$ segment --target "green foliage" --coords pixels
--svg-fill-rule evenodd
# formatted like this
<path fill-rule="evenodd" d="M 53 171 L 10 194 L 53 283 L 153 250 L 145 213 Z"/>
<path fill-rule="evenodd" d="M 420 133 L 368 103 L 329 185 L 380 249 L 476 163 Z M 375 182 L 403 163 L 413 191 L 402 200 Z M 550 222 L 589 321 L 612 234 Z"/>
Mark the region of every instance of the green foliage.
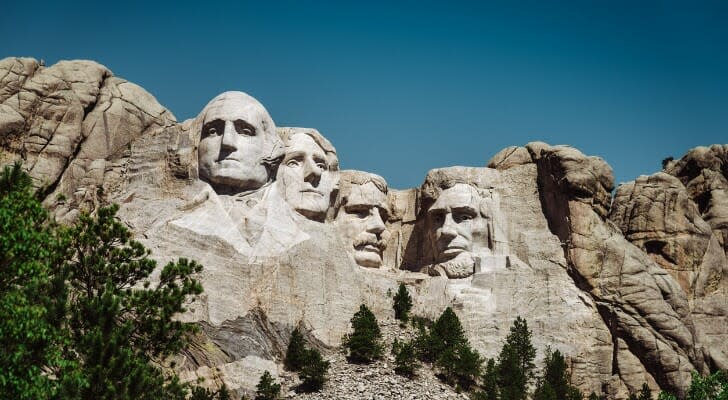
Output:
<path fill-rule="evenodd" d="M 326 376 L 330 363 L 322 358 L 321 353 L 316 349 L 308 349 L 305 354 L 303 367 L 301 369 L 299 373 L 299 377 L 302 381 L 300 389 L 307 392 L 316 391 L 320 390 L 323 386 L 326 380 Z"/>
<path fill-rule="evenodd" d="M 435 365 L 443 375 L 446 381 L 452 385 L 456 385 L 467 390 L 475 383 L 476 378 L 480 375 L 483 361 L 477 351 L 473 350 L 467 342 L 458 342 L 455 346 L 444 349 L 436 361 Z"/>
<path fill-rule="evenodd" d="M 701 376 L 698 372 L 692 372 L 692 381 L 687 393 L 686 400 L 728 400 L 728 372 L 724 371 L 718 371 L 705 377 Z"/>
<path fill-rule="evenodd" d="M 544 363 L 543 377 L 538 382 L 534 395 L 534 400 L 560 399 L 569 400 L 579 400 L 584 396 L 574 387 L 570 385 L 567 372 L 567 366 L 563 355 L 557 350 L 552 352 L 550 348 L 547 348 Z"/>
<path fill-rule="evenodd" d="M 193 387 L 190 394 L 188 400 L 231 400 L 231 396 L 226 386 L 227 385 L 223 385 L 220 389 L 216 391 L 199 387 Z"/>
<path fill-rule="evenodd" d="M 194 332 L 194 325 L 172 320 L 173 315 L 184 311 L 183 304 L 188 297 L 200 294 L 203 287 L 190 276 L 201 271 L 201 265 L 181 258 L 177 263 L 169 263 L 162 270 L 158 284 L 153 287 L 147 279 L 155 267 L 155 262 L 148 258 L 149 252 L 139 243 L 130 239 L 130 233 L 114 216 L 118 209 L 116 205 L 99 209 L 96 218 L 83 214 L 79 221 L 69 232 L 72 255 L 68 264 L 68 285 L 74 296 L 69 308 L 69 328 L 71 339 L 75 345 L 72 354 L 79 360 L 81 376 L 89 384 L 77 394 L 82 398 L 90 399 L 117 398 L 153 398 L 165 396 L 164 378 L 159 370 L 150 364 L 151 358 L 164 357 L 173 354 L 183 348 L 187 334 Z M 178 390 L 173 381 L 169 390 Z"/>
<path fill-rule="evenodd" d="M 298 375 L 302 382 L 299 390 L 307 392 L 318 391 L 323 387 L 330 364 L 328 361 L 324 360 L 320 352 L 316 349 L 310 349 L 306 347 L 305 339 L 298 328 L 295 328 L 291 335 L 284 362 L 285 367 L 291 371 L 298 371 Z"/>
<path fill-rule="evenodd" d="M 66 342 L 61 330 L 67 294 L 63 282 L 63 276 L 56 273 L 61 267 L 67 253 L 66 238 L 58 233 L 39 200 L 34 194 L 30 178 L 22 170 L 19 163 L 11 167 L 5 167 L 0 176 L 0 316 L 0 398 L 15 399 L 42 399 L 54 396 L 58 392 L 59 381 L 48 377 L 44 370 L 56 373 L 73 369 L 75 365 L 72 360 L 65 360 L 61 351 Z"/>
<path fill-rule="evenodd" d="M 416 371 L 420 366 L 416 356 L 415 346 L 412 341 L 406 342 L 400 342 L 395 339 L 392 348 L 392 353 L 395 357 L 395 366 L 394 370 L 397 374 L 411 378 L 413 377 Z"/>
<path fill-rule="evenodd" d="M 639 393 L 636 398 L 638 400 L 652 400 L 652 393 L 649 387 L 646 383 L 643 383 L 643 384 Z"/>
<path fill-rule="evenodd" d="M 276 384 L 269 371 L 265 371 L 260 378 L 259 382 L 256 386 L 256 393 L 255 400 L 274 400 L 279 399 L 280 391 L 281 389 L 280 384 Z"/>
<path fill-rule="evenodd" d="M 304 364 L 306 355 L 305 341 L 299 329 L 295 328 L 291 334 L 284 361 L 284 367 L 290 371 L 300 371 Z"/>
<path fill-rule="evenodd" d="M 146 280 L 156 265 L 142 245 L 132 240 L 128 231 L 114 216 L 118 206 L 101 208 L 95 218 L 84 214 L 74 226 L 67 228 L 55 225 L 34 195 L 28 176 L 17 166 L 5 168 L 0 177 L 0 314 L 0 340 L 3 350 L 0 354 L 0 398 L 25 399 L 184 399 L 192 395 L 202 398 L 206 394 L 165 375 L 150 362 L 177 352 L 184 346 L 187 334 L 194 331 L 193 325 L 172 320 L 174 315 L 184 311 L 182 304 L 202 291 L 202 286 L 190 276 L 202 269 L 198 264 L 183 259 L 165 266 L 156 285 Z"/>
<path fill-rule="evenodd" d="M 529 331 L 526 321 L 520 317 L 517 317 L 512 326 L 500 353 L 498 363 L 500 395 L 501 400 L 525 400 L 527 396 L 527 389 L 530 382 L 533 377 L 535 365 L 533 361 L 537 352 L 531 343 L 531 331 Z"/>
<path fill-rule="evenodd" d="M 482 389 L 473 396 L 475 400 L 499 400 L 498 373 L 497 366 L 494 359 L 488 359 L 486 365 L 482 378 Z"/>
<path fill-rule="evenodd" d="M 676 396 L 668 392 L 662 391 L 658 396 L 657 400 L 678 400 Z"/>
<path fill-rule="evenodd" d="M 354 332 L 345 336 L 343 342 L 344 347 L 348 349 L 348 357 L 350 361 L 360 363 L 371 363 L 372 361 L 381 357 L 383 349 L 381 342 L 382 335 L 375 316 L 363 303 L 350 321 Z"/>
<path fill-rule="evenodd" d="M 598 396 L 595 392 L 591 392 L 589 396 L 588 395 L 588 400 L 602 400 L 602 397 Z"/>
<path fill-rule="evenodd" d="M 426 362 L 432 362 L 437 368 L 446 382 L 466 389 L 473 385 L 480 372 L 483 361 L 478 353 L 470 347 L 459 319 L 449 306 L 432 325 L 428 330 L 423 322 L 418 325 L 418 333 L 414 340 L 414 346 L 420 359 Z"/>
<path fill-rule="evenodd" d="M 395 313 L 395 318 L 403 322 L 407 322 L 409 317 L 409 313 L 412 307 L 412 300 L 404 284 L 400 283 L 397 294 L 393 298 L 394 302 L 393 306 Z"/>

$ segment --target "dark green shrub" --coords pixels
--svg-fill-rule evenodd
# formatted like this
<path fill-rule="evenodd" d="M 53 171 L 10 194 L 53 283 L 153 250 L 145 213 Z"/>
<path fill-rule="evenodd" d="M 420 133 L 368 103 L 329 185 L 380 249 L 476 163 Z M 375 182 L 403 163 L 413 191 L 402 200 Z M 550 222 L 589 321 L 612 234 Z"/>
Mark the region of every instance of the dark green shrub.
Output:
<path fill-rule="evenodd" d="M 281 389 L 280 384 L 276 384 L 269 371 L 265 371 L 260 378 L 259 382 L 256 386 L 256 393 L 255 400 L 274 400 L 279 399 L 280 391 Z"/>
<path fill-rule="evenodd" d="M 394 302 L 393 306 L 395 313 L 395 318 L 403 322 L 407 322 L 409 318 L 409 313 L 412 307 L 412 300 L 404 284 L 400 282 L 399 288 L 397 294 L 393 297 Z"/>
<path fill-rule="evenodd" d="M 350 361 L 360 363 L 369 363 L 381 357 L 383 348 L 381 341 L 382 335 L 375 316 L 366 306 L 362 304 L 358 312 L 355 313 L 351 320 L 353 332 L 345 336 L 343 342 L 344 347 L 348 350 L 348 357 Z"/>
<path fill-rule="evenodd" d="M 307 350 L 305 345 L 305 341 L 299 329 L 295 328 L 291 334 L 284 361 L 284 367 L 290 371 L 300 371 L 304 364 Z"/>
<path fill-rule="evenodd" d="M 308 392 L 321 390 L 326 380 L 326 376 L 330 363 L 322 358 L 320 352 L 316 349 L 305 350 L 306 352 L 303 365 L 299 373 L 299 378 L 303 381 L 299 389 Z"/>
<path fill-rule="evenodd" d="M 393 344 L 392 351 L 395 357 L 395 365 L 394 372 L 400 375 L 412 378 L 417 370 L 420 366 L 416 356 L 415 346 L 413 342 L 399 342 L 396 338 Z"/>

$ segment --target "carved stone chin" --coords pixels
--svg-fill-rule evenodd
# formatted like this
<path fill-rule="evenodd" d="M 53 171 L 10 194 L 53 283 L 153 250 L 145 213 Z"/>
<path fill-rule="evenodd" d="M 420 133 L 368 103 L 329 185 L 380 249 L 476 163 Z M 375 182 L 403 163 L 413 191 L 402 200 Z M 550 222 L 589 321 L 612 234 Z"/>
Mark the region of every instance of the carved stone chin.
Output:
<path fill-rule="evenodd" d="M 465 278 L 471 276 L 475 271 L 475 259 L 467 252 L 461 252 L 456 256 L 446 261 L 430 266 L 427 272 L 433 276 L 445 276 L 451 279 Z"/>

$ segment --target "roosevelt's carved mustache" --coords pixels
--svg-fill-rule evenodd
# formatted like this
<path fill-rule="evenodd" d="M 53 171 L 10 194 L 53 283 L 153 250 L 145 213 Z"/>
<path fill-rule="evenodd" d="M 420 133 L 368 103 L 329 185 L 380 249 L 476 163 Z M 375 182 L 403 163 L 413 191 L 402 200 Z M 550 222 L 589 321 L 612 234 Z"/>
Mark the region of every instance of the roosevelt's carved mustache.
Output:
<path fill-rule="evenodd" d="M 357 249 L 370 245 L 376 247 L 381 253 L 386 247 L 386 242 L 382 239 L 377 240 L 377 239 L 373 237 L 367 238 L 356 238 L 353 243 L 353 247 Z"/>

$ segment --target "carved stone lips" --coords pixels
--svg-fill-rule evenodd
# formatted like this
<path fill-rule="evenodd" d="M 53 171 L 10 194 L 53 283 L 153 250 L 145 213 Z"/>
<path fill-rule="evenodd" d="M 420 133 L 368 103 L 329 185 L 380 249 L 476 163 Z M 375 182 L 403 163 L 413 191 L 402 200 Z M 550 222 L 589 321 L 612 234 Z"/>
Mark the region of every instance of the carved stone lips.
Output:
<path fill-rule="evenodd" d="M 360 243 L 355 246 L 356 250 L 374 252 L 378 254 L 382 251 L 383 251 L 384 245 L 384 244 L 378 241 L 369 241 L 371 242 Z"/>
<path fill-rule="evenodd" d="M 303 189 L 299 192 L 304 193 L 309 193 L 316 194 L 320 196 L 323 196 L 323 193 L 315 189 Z"/>

